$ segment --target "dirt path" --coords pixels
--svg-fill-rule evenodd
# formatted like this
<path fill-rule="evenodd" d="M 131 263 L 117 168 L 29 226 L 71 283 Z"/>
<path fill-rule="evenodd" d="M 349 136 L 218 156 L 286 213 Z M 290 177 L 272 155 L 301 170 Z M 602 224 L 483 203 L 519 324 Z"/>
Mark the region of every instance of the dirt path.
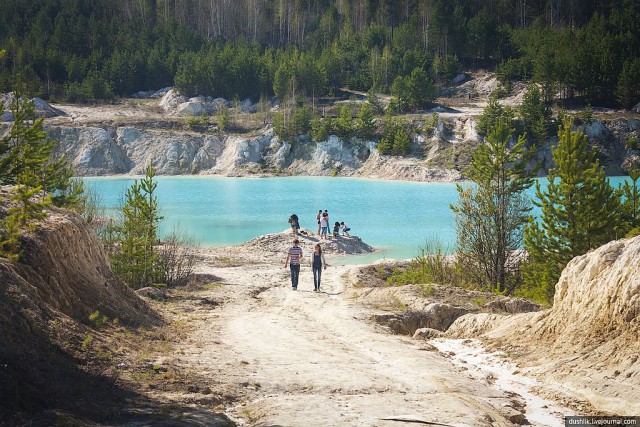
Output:
<path fill-rule="evenodd" d="M 200 269 L 221 278 L 223 285 L 205 287 L 196 293 L 193 300 L 171 314 L 176 319 L 186 319 L 187 338 L 176 347 L 173 363 L 208 380 L 216 390 L 224 390 L 239 401 L 226 403 L 225 412 L 240 424 L 252 425 L 311 426 L 386 426 L 406 424 L 489 426 L 506 426 L 523 420 L 526 401 L 516 393 L 498 388 L 492 378 L 483 376 L 481 371 L 454 361 L 451 353 L 441 353 L 424 341 L 390 334 L 368 320 L 371 312 L 346 296 L 344 275 L 355 267 L 345 266 L 330 267 L 324 274 L 321 293 L 313 293 L 311 268 L 303 267 L 299 291 L 292 291 L 289 285 L 288 271 L 278 261 L 276 265 L 260 263 L 237 267 L 217 267 L 201 263 Z M 192 301 L 225 301 L 217 307 Z M 559 425 L 562 419 L 551 416 Z"/>

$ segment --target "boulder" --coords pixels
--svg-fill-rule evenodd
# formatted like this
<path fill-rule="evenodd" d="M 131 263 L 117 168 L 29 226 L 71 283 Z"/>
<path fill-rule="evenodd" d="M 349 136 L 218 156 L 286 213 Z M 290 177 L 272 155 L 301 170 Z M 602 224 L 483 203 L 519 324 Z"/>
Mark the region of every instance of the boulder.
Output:
<path fill-rule="evenodd" d="M 443 332 L 436 329 L 428 328 L 418 328 L 413 335 L 414 340 L 415 339 L 420 339 L 425 340 L 435 338 L 439 338 L 443 336 L 444 334 Z"/>
<path fill-rule="evenodd" d="M 182 116 L 200 116 L 204 114 L 207 114 L 207 110 L 204 103 L 200 101 L 194 101 L 190 100 L 190 101 L 182 103 L 176 106 L 176 114 Z"/>
<path fill-rule="evenodd" d="M 239 103 L 239 108 L 241 112 L 248 113 L 256 113 L 258 110 L 258 105 L 252 103 L 251 99 L 247 98 Z"/>
<path fill-rule="evenodd" d="M 595 139 L 600 140 L 604 139 L 609 131 L 605 125 L 601 121 L 597 120 L 589 120 L 589 121 L 580 126 L 579 126 L 585 134 L 587 136 L 591 139 Z"/>
<path fill-rule="evenodd" d="M 169 90 L 162 98 L 159 103 L 159 106 L 167 112 L 173 112 L 179 105 L 183 103 L 188 102 L 187 98 L 179 93 L 177 89 L 174 88 Z"/>
<path fill-rule="evenodd" d="M 130 97 L 141 99 L 149 99 L 160 98 L 167 94 L 171 90 L 175 88 L 171 87 L 166 87 L 158 90 L 140 91 L 135 93 Z"/>
<path fill-rule="evenodd" d="M 52 107 L 49 103 L 37 97 L 36 96 L 33 100 L 35 106 L 37 117 L 45 117 L 49 118 L 54 117 L 63 116 L 67 115 L 62 110 Z"/>
<path fill-rule="evenodd" d="M 33 104 L 34 102 L 35 112 L 37 117 L 44 117 L 48 118 L 67 115 L 66 113 L 59 109 L 53 107 L 47 102 L 37 97 L 32 99 Z M 5 122 L 10 122 L 14 120 L 13 115 L 10 110 L 11 104 L 14 99 L 14 95 L 12 91 L 11 93 L 0 95 L 0 103 L 4 103 L 4 112 L 0 117 L 0 121 Z"/>

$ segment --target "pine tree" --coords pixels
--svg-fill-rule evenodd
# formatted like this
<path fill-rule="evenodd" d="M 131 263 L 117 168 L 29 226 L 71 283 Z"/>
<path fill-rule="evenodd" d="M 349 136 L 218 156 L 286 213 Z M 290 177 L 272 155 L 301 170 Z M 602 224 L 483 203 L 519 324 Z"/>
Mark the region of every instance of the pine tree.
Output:
<path fill-rule="evenodd" d="M 638 81 L 640 78 L 640 58 L 631 58 L 625 61 L 619 76 L 615 92 L 616 98 L 623 107 L 628 109 L 634 106 L 634 104 L 640 101 L 640 88 L 638 88 Z"/>
<path fill-rule="evenodd" d="M 72 178 L 73 172 L 70 163 L 63 157 L 57 160 L 52 157 L 55 146 L 55 141 L 48 138 L 44 130 L 43 117 L 37 118 L 33 101 L 21 97 L 17 93 L 11 103 L 11 110 L 14 120 L 8 133 L 0 139 L 0 184 L 16 184 L 24 178 L 23 174 L 28 170 L 29 180 L 34 186 L 41 186 L 42 191 L 51 195 L 53 204 L 57 206 L 64 206 L 75 207 L 81 203 L 81 188 L 72 188 Z"/>
<path fill-rule="evenodd" d="M 380 154 L 391 154 L 393 150 L 393 141 L 387 136 L 383 136 L 378 143 L 377 148 Z"/>
<path fill-rule="evenodd" d="M 525 125 L 532 138 L 533 142 L 542 144 L 549 134 L 549 130 L 551 122 L 551 110 L 545 106 L 537 85 L 533 84 L 529 88 L 525 94 L 520 108 L 520 112 Z"/>
<path fill-rule="evenodd" d="M 621 203 L 621 217 L 623 226 L 621 233 L 626 235 L 628 233 L 632 230 L 640 231 L 640 189 L 638 180 L 640 179 L 640 170 L 637 166 L 628 171 L 631 182 L 625 181 L 619 188 L 619 193 L 622 198 Z"/>
<path fill-rule="evenodd" d="M 7 216 L 0 221 L 0 256 L 15 260 L 19 258 L 21 251 L 19 237 L 22 231 L 32 232 L 36 222 L 46 217 L 45 207 L 52 203 L 58 206 L 79 207 L 83 201 L 82 186 L 73 185 L 71 165 L 64 159 L 53 160 L 53 150 L 56 143 L 45 136 L 42 118 L 36 119 L 34 103 L 16 95 L 11 103 L 11 110 L 14 120 L 8 132 L 0 140 L 0 184 L 16 185 L 15 192 L 9 199 L 15 203 L 9 207 Z M 0 102 L 0 116 L 5 106 Z"/>
<path fill-rule="evenodd" d="M 157 231 L 159 222 L 162 218 L 159 214 L 159 208 L 155 191 L 158 183 L 154 180 L 156 170 L 150 166 L 145 170 L 145 177 L 139 181 L 135 181 L 125 194 L 125 201 L 122 209 L 123 221 L 118 231 L 120 243 L 119 247 L 112 256 L 113 270 L 130 286 L 135 289 L 153 284 L 160 274 L 157 269 L 157 255 L 154 250 L 154 246 L 157 242 Z"/>
<path fill-rule="evenodd" d="M 369 139 L 373 137 L 375 130 L 375 122 L 373 108 L 368 102 L 364 102 L 361 106 L 358 116 L 357 121 L 357 131 L 360 138 L 365 139 Z"/>
<path fill-rule="evenodd" d="M 520 136 L 515 144 L 509 149 L 509 142 L 515 131 L 506 121 L 502 120 L 489 130 L 485 143 L 480 145 L 474 153 L 468 176 L 475 185 L 457 185 L 459 197 L 458 204 L 451 206 L 455 217 L 458 246 L 458 259 L 468 280 L 485 288 L 500 292 L 512 289 L 517 285 L 517 262 L 511 254 L 522 246 L 523 235 L 523 227 L 527 220 L 532 205 L 525 192 L 533 183 L 534 170 L 526 170 L 530 157 L 530 151 L 526 149 L 524 137 Z"/>
<path fill-rule="evenodd" d="M 486 135 L 490 129 L 496 126 L 499 121 L 504 120 L 510 123 L 513 119 L 513 110 L 509 107 L 500 105 L 495 97 L 491 97 L 486 107 L 484 108 L 483 113 L 480 117 L 477 124 L 477 130 L 480 135 Z"/>
<path fill-rule="evenodd" d="M 558 132 L 559 140 L 558 145 L 553 151 L 553 159 L 557 166 L 549 171 L 547 188 L 543 189 L 540 184 L 536 183 L 536 200 L 534 204 L 542 209 L 539 221 L 531 217 L 525 229 L 524 246 L 529 256 L 523 270 L 525 282 L 532 291 L 538 291 L 548 302 L 552 301 L 555 285 L 560 276 L 562 270 L 571 259 L 605 243 L 616 237 L 620 221 L 620 201 L 605 174 L 604 169 L 595 158 L 595 153 L 588 148 L 586 135 L 580 131 L 572 131 L 572 121 L 566 120 Z"/>
<path fill-rule="evenodd" d="M 408 155 L 410 151 L 411 141 L 410 137 L 406 130 L 399 126 L 396 131 L 395 136 L 393 142 L 393 148 L 392 150 L 393 154 L 398 155 L 404 156 Z"/>
<path fill-rule="evenodd" d="M 352 114 L 350 109 L 347 105 L 343 105 L 341 109 L 339 117 L 336 120 L 335 125 L 337 134 L 342 138 L 349 138 L 353 133 L 353 121 Z"/>

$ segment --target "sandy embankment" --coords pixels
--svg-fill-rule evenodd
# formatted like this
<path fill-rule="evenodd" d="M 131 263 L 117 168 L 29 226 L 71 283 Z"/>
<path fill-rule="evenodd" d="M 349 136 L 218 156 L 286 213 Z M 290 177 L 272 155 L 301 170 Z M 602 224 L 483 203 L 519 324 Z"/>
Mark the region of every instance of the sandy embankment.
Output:
<path fill-rule="evenodd" d="M 322 292 L 314 294 L 311 268 L 305 262 L 298 291 L 291 291 L 288 270 L 284 265 L 284 250 L 268 250 L 252 243 L 232 247 L 200 250 L 197 273 L 220 280 L 187 289 L 191 296 L 160 307 L 170 319 L 183 322 L 188 335 L 166 362 L 207 379 L 215 392 L 234 397 L 226 399 L 225 412 L 240 423 L 248 425 L 363 426 L 393 426 L 401 419 L 438 425 L 509 426 L 527 419 L 534 425 L 559 425 L 562 415 L 570 412 L 549 402 L 537 403 L 535 410 L 527 406 L 531 400 L 518 391 L 535 385 L 504 387 L 503 375 L 510 376 L 510 368 L 501 367 L 500 382 L 470 362 L 454 360 L 453 345 L 443 340 L 446 350 L 440 351 L 425 341 L 392 334 L 370 320 L 374 310 L 358 302 L 350 291 L 357 267 L 332 265 L 323 273 Z M 164 396 L 173 400 L 198 401 L 208 396 L 191 393 L 184 396 Z M 313 240 L 308 238 L 302 244 L 308 262 Z M 278 241 L 286 247 L 292 236 L 282 234 Z M 490 359 L 478 356 L 475 363 L 486 364 Z M 461 349 L 470 347 L 460 341 L 452 341 Z M 202 301 L 215 301 L 220 304 L 201 304 Z"/>

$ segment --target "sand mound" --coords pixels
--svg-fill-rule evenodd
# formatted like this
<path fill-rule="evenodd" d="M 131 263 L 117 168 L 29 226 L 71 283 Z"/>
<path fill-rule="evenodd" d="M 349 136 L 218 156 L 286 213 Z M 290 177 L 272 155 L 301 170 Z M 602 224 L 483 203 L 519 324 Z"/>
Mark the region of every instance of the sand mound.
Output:
<path fill-rule="evenodd" d="M 535 365 L 538 373 L 552 376 L 564 387 L 580 394 L 597 409 L 628 415 L 640 413 L 640 290 L 640 237 L 609 243 L 587 254 L 573 259 L 564 270 L 556 288 L 553 308 L 541 312 L 505 317 L 467 315 L 458 319 L 446 333 L 450 336 L 461 337 L 484 333 L 484 337 L 498 346 L 520 355 L 526 364 Z"/>
<path fill-rule="evenodd" d="M 308 257 L 312 253 L 315 243 L 320 243 L 325 254 L 360 254 L 373 252 L 374 248 L 364 242 L 358 237 L 353 235 L 349 237 L 340 235 L 336 238 L 326 239 L 320 239 L 313 231 L 303 228 L 298 236 L 304 254 Z M 270 234 L 257 237 L 237 247 L 248 250 L 259 252 L 261 251 L 280 254 L 285 254 L 287 250 L 292 244 L 294 237 L 290 230 L 286 230 L 280 233 Z"/>
<path fill-rule="evenodd" d="M 89 315 L 97 310 L 110 319 L 118 318 L 123 325 L 149 325 L 159 323 L 159 319 L 142 300 L 113 275 L 100 242 L 84 221 L 76 215 L 62 210 L 50 209 L 48 218 L 38 225 L 33 235 L 22 234 L 21 241 L 24 253 L 19 263 L 0 258 L 0 373 L 0 419 L 7 419 L 22 411 L 29 413 L 48 408 L 60 408 L 75 412 L 81 410 L 73 403 L 85 398 L 89 403 L 80 406 L 89 413 L 98 414 L 100 401 L 114 390 L 104 378 L 92 375 L 77 366 L 72 353 L 80 348 L 83 337 L 89 332 Z M 0 218 L 6 215 L 8 187 L 0 187 Z"/>

